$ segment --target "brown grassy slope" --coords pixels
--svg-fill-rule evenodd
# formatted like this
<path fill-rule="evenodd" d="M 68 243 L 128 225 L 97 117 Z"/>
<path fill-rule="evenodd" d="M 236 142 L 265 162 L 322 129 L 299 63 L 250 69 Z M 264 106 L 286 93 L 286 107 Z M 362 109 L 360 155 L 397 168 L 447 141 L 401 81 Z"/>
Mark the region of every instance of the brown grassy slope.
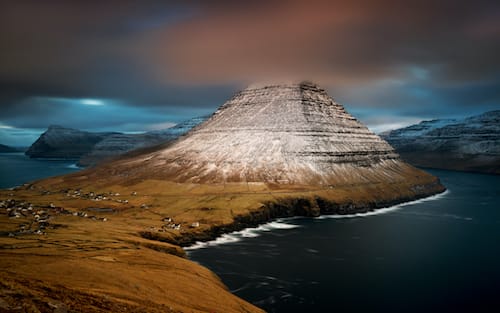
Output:
<path fill-rule="evenodd" d="M 0 266 L 4 269 L 0 275 L 0 307 L 35 306 L 40 310 L 53 310 L 55 305 L 65 306 L 71 310 L 85 312 L 125 311 L 150 312 L 255 312 L 259 309 L 232 295 L 212 272 L 182 257 L 185 253 L 178 245 L 186 245 L 200 239 L 209 239 L 223 232 L 259 223 L 280 216 L 359 212 L 433 194 L 445 190 L 436 178 L 405 164 L 384 175 L 369 168 L 362 169 L 351 177 L 353 184 L 339 183 L 334 186 L 301 186 L 258 183 L 202 184 L 184 184 L 152 179 L 129 181 L 112 177 L 94 176 L 94 170 L 48 179 L 11 191 L 0 191 L 0 199 L 17 199 L 15 207 L 26 207 L 23 201 L 32 203 L 33 211 L 20 212 L 27 216 L 10 217 L 6 208 L 0 209 Z M 26 232 L 40 229 L 40 217 L 44 220 L 44 234 L 37 235 Z M 181 226 L 178 230 L 170 228 L 174 223 Z M 95 201 L 97 194 L 107 198 Z M 189 227 L 194 222 L 200 223 L 198 227 Z M 41 212 L 37 222 L 35 215 L 36 211 Z M 370 181 L 362 182 L 368 176 Z"/>
<path fill-rule="evenodd" d="M 158 214 L 150 213 L 137 215 L 135 209 L 125 208 L 119 212 L 102 214 L 94 213 L 100 218 L 107 216 L 106 221 L 56 212 L 57 208 L 42 208 L 46 200 L 58 205 L 71 203 L 60 199 L 61 194 L 38 197 L 32 194 L 19 195 L 19 199 L 25 197 L 35 204 L 34 208 L 39 211 L 44 210 L 50 215 L 43 235 L 18 233 L 20 224 L 37 224 L 32 216 L 9 218 L 3 209 L 0 215 L 1 231 L 15 233 L 15 237 L 9 237 L 4 233 L 0 240 L 0 265 L 2 269 L 0 276 L 0 297 L 10 308 L 35 306 L 40 310 L 52 311 L 51 304 L 63 303 L 70 311 L 91 312 L 215 312 L 259 312 L 260 310 L 232 295 L 214 274 L 207 269 L 186 259 L 182 250 L 170 244 L 148 240 L 138 236 L 138 231 L 159 220 Z M 70 211 L 77 211 L 79 206 L 85 206 L 84 201 L 77 200 L 76 207 L 66 206 Z M 136 225 L 133 221 L 133 216 L 140 220 Z"/>

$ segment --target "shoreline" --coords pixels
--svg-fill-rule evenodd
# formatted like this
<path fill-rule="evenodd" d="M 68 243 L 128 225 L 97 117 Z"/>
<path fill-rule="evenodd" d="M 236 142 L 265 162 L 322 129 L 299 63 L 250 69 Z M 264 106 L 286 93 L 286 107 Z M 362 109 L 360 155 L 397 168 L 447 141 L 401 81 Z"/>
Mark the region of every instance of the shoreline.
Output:
<path fill-rule="evenodd" d="M 356 218 L 366 217 L 385 214 L 393 212 L 407 206 L 422 202 L 432 201 L 440 199 L 449 193 L 449 189 L 445 189 L 444 191 L 421 198 L 400 203 L 387 207 L 373 209 L 363 213 L 337 214 L 323 214 L 315 217 L 301 216 L 279 217 L 255 226 L 251 226 L 238 230 L 233 231 L 228 233 L 224 233 L 213 239 L 208 241 L 198 241 L 191 245 L 182 247 L 189 257 L 189 251 L 207 248 L 208 247 L 226 244 L 240 241 L 243 238 L 253 238 L 259 236 L 257 233 L 264 231 L 271 231 L 275 229 L 294 229 L 300 227 L 296 225 L 286 223 L 287 221 L 304 218 L 323 219 L 333 219 Z"/>
<path fill-rule="evenodd" d="M 197 232 L 188 232 L 179 234 L 171 238 L 166 238 L 156 233 L 148 231 L 142 231 L 138 234 L 146 239 L 164 242 L 179 246 L 183 249 L 191 246 L 200 242 L 207 242 L 215 240 L 223 235 L 244 230 L 250 228 L 254 228 L 281 218 L 308 217 L 317 218 L 321 216 L 335 215 L 344 216 L 350 216 L 358 214 L 369 214 L 381 210 L 408 203 L 443 194 L 447 192 L 446 188 L 440 184 L 439 180 L 434 183 L 426 186 L 428 190 L 418 193 L 411 197 L 405 196 L 388 200 L 364 202 L 356 202 L 352 201 L 340 202 L 333 201 L 320 197 L 316 196 L 312 199 L 301 197 L 289 197 L 281 199 L 276 199 L 263 204 L 258 210 L 251 211 L 244 215 L 234 216 L 231 223 L 219 225 L 214 225 L 207 229 Z"/>

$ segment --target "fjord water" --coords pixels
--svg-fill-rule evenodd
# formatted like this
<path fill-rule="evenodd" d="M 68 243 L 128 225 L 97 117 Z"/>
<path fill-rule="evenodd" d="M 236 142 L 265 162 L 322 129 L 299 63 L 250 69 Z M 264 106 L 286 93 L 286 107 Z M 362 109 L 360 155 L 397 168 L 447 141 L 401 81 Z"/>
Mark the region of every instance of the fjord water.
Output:
<path fill-rule="evenodd" d="M 324 217 L 281 220 L 255 230 L 249 230 L 224 238 L 230 243 L 206 245 L 189 251 L 189 257 L 214 271 L 235 294 L 270 312 L 423 312 L 496 311 L 500 306 L 500 208 L 500 176 L 433 170 L 427 170 L 440 178 L 448 189 L 447 193 L 433 200 L 416 202 L 382 214 L 349 218 Z"/>
<path fill-rule="evenodd" d="M 17 186 L 27 182 L 47 177 L 69 173 L 80 169 L 74 165 L 76 161 L 60 160 L 31 159 L 23 153 L 0 153 L 0 188 L 9 188 Z"/>

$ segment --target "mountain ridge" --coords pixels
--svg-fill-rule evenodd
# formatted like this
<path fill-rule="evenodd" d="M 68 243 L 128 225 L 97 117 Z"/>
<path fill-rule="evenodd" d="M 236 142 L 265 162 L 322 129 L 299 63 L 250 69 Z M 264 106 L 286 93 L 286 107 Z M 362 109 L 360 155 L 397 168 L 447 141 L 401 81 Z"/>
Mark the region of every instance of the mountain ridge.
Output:
<path fill-rule="evenodd" d="M 386 132 L 380 135 L 388 141 L 405 160 L 416 166 L 440 168 L 446 169 L 500 174 L 500 110 L 494 110 L 477 115 L 460 119 L 433 120 Z"/>
<path fill-rule="evenodd" d="M 164 142 L 173 140 L 185 133 L 209 116 L 200 116 L 184 121 L 164 130 L 158 130 L 146 132 L 138 134 L 126 134 L 118 132 L 90 132 L 57 125 L 50 125 L 47 129 L 30 147 L 24 154 L 32 158 L 48 158 L 77 160 L 77 165 L 83 167 L 92 166 L 105 160 L 114 158 L 120 155 L 136 149 L 150 147 Z"/>
<path fill-rule="evenodd" d="M 166 129 L 160 130 L 150 131 L 140 134 L 117 134 L 108 136 L 96 144 L 90 152 L 82 156 L 78 162 L 78 166 L 90 166 L 95 165 L 106 160 L 112 159 L 121 155 L 137 149 L 141 149 L 154 146 L 177 139 L 180 136 L 186 133 L 201 122 L 208 118 L 208 116 L 200 116 L 184 121 Z"/>
<path fill-rule="evenodd" d="M 82 131 L 57 125 L 50 125 L 46 131 L 33 143 L 25 153 L 25 154 L 31 158 L 49 158 L 78 159 L 83 155 L 90 152 L 95 145 L 106 137 L 116 133 L 108 132 L 103 132 L 97 133 Z"/>

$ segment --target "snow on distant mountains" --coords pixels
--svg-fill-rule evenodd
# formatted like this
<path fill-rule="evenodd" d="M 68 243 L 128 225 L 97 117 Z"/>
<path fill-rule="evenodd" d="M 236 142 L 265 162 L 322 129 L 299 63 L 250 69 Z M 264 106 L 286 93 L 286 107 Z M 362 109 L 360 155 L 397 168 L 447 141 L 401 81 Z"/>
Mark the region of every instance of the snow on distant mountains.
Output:
<path fill-rule="evenodd" d="M 414 165 L 426 167 L 449 169 L 455 170 L 483 172 L 500 174 L 500 109 L 479 115 L 461 119 L 448 119 L 425 121 L 415 125 L 382 133 L 381 137 L 388 141 L 405 160 Z"/>
<path fill-rule="evenodd" d="M 120 155 L 133 150 L 149 147 L 174 140 L 183 135 L 200 123 L 206 120 L 208 116 L 200 116 L 180 123 L 170 128 L 162 130 L 152 131 L 140 134 L 115 134 L 108 136 L 96 144 L 92 150 L 87 154 L 82 156 L 78 163 L 81 166 L 87 166 L 94 165 L 103 160 Z"/>
<path fill-rule="evenodd" d="M 95 145 L 106 137 L 115 134 L 110 132 L 106 133 L 93 133 L 64 127 L 55 125 L 51 125 L 30 147 L 25 153 L 32 158 L 48 158 L 71 159 L 78 159 L 83 155 L 90 152 Z"/>
<path fill-rule="evenodd" d="M 42 134 L 28 150 L 25 154 L 33 158 L 51 158 L 79 160 L 78 164 L 82 166 L 87 166 L 96 164 L 106 159 L 117 156 L 136 149 L 149 147 L 173 140 L 186 133 L 192 128 L 207 119 L 209 117 L 205 116 L 191 119 L 164 130 L 152 131 L 139 134 L 125 134 L 117 132 L 96 133 L 83 131 L 59 126 L 50 126 L 47 131 Z"/>

